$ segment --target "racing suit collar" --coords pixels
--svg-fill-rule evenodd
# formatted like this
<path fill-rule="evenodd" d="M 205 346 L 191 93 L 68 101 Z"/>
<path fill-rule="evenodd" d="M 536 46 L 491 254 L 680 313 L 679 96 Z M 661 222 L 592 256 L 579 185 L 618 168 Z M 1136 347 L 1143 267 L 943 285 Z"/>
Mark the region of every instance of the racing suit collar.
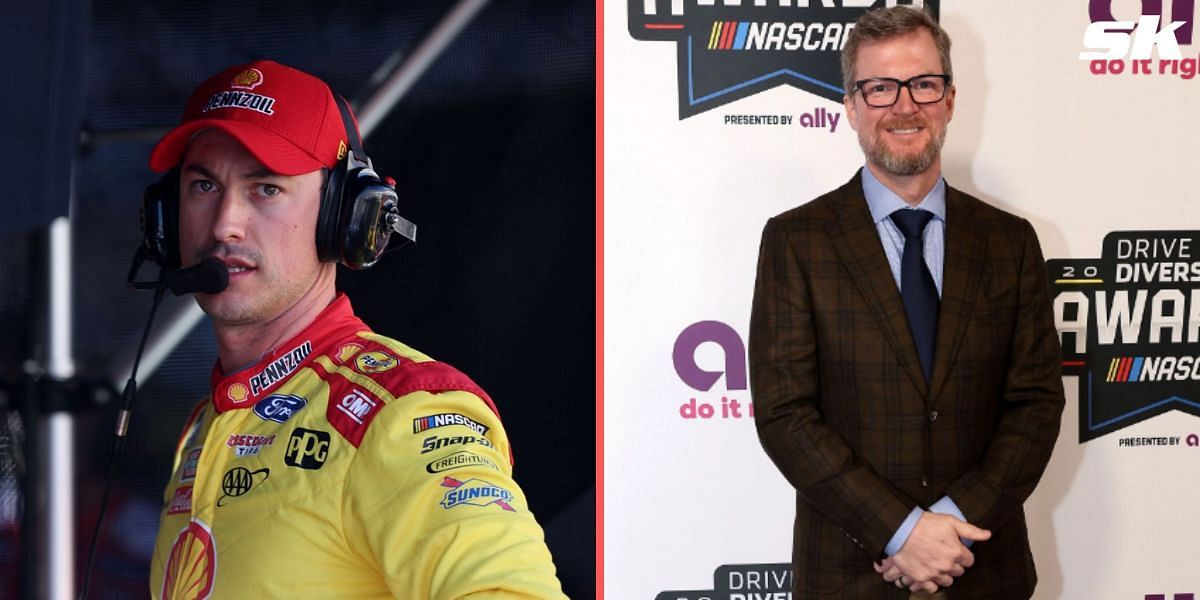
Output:
<path fill-rule="evenodd" d="M 336 340 L 345 338 L 347 333 L 368 330 L 367 326 L 355 316 L 348 297 L 343 293 L 338 293 L 334 301 L 327 307 L 302 331 L 266 354 L 257 361 L 230 375 L 224 375 L 219 360 L 215 361 L 210 378 L 212 404 L 218 413 L 233 409 L 249 408 L 270 395 L 270 391 L 299 370 L 318 355 L 329 352 L 328 346 Z"/>

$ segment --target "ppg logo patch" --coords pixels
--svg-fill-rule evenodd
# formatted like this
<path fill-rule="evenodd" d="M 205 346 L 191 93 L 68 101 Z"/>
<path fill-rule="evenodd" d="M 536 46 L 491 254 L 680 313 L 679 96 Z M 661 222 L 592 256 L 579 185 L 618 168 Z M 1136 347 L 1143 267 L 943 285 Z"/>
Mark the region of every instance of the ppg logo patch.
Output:
<path fill-rule="evenodd" d="M 320 469 L 324 464 L 328 456 L 330 444 L 330 434 L 324 431 L 296 428 L 290 437 L 284 458 L 285 465 L 312 470 Z"/>
<path fill-rule="evenodd" d="M 285 423 L 294 414 L 307 405 L 307 400 L 294 395 L 274 394 L 263 399 L 254 406 L 253 412 L 262 419 L 279 423 Z"/>
<path fill-rule="evenodd" d="M 441 485 L 452 489 L 446 493 L 440 504 L 443 508 L 448 509 L 464 504 L 482 507 L 495 504 L 507 511 L 515 511 L 510 503 L 513 497 L 512 493 L 501 487 L 479 479 L 473 478 L 466 481 L 460 481 L 452 477 L 445 476 Z"/>

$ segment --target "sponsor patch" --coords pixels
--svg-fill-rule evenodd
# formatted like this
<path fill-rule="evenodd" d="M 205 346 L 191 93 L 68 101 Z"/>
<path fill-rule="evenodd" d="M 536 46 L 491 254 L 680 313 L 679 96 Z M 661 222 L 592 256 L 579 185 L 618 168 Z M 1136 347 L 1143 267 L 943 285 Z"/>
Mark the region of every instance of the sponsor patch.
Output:
<path fill-rule="evenodd" d="M 189 485 L 185 486 L 181 486 L 175 490 L 174 496 L 168 505 L 167 514 L 170 515 L 185 513 L 189 513 L 192 508 L 192 498 L 193 486 Z"/>
<path fill-rule="evenodd" d="M 203 428 L 205 411 L 201 409 L 195 420 L 187 430 L 185 438 L 181 447 L 186 448 L 197 447 L 202 441 L 200 437 Z"/>
<path fill-rule="evenodd" d="M 355 368 L 360 372 L 366 374 L 380 373 L 394 368 L 398 363 L 397 359 L 385 353 L 376 351 L 361 353 L 355 360 Z"/>
<path fill-rule="evenodd" d="M 273 107 L 276 102 L 275 98 L 247 92 L 231 91 L 223 91 L 212 95 L 200 112 L 228 108 L 238 108 L 252 110 L 267 115 L 274 115 Z"/>
<path fill-rule="evenodd" d="M 232 79 L 230 86 L 236 89 L 252 90 L 258 86 L 264 81 L 264 77 L 261 71 L 255 68 L 250 68 L 242 71 Z"/>
<path fill-rule="evenodd" d="M 337 409 L 343 413 L 360 426 L 368 416 L 377 406 L 376 402 L 360 390 L 354 388 L 350 393 L 346 394 L 337 405 Z"/>
<path fill-rule="evenodd" d="M 265 481 L 270 475 L 270 468 L 264 468 L 254 471 L 250 471 L 243 467 L 235 467 L 226 472 L 222 480 L 222 488 L 223 494 L 215 504 L 219 507 L 223 506 L 226 499 L 243 496 L 255 486 Z"/>
<path fill-rule="evenodd" d="M 194 480 L 196 474 L 198 462 L 201 452 L 201 448 L 196 448 L 187 453 L 180 477 L 180 483 L 185 483 Z"/>
<path fill-rule="evenodd" d="M 267 397 L 257 403 L 253 408 L 253 412 L 262 419 L 279 423 L 283 423 L 290 419 L 292 415 L 307 406 L 307 400 L 298 396 L 281 394 L 276 394 Z"/>
<path fill-rule="evenodd" d="M 493 461 L 485 457 L 474 454 L 468 451 L 463 450 L 435 460 L 426 465 L 427 472 L 433 474 L 464 467 L 477 466 L 483 466 L 497 471 L 501 470 Z"/>
<path fill-rule="evenodd" d="M 210 598 L 216 574 L 216 555 L 215 542 L 210 528 L 202 521 L 193 517 L 187 526 L 181 530 L 171 547 L 166 564 L 160 598 Z"/>
<path fill-rule="evenodd" d="M 449 446 L 456 445 L 480 444 L 489 448 L 494 448 L 493 444 L 484 437 L 470 436 L 452 436 L 442 437 L 434 435 L 426 438 L 423 441 L 421 454 L 426 454 L 435 450 Z"/>
<path fill-rule="evenodd" d="M 227 396 L 229 400 L 235 403 L 240 403 L 245 401 L 249 395 L 249 390 L 243 383 L 234 383 L 227 388 Z"/>
<path fill-rule="evenodd" d="M 312 352 L 312 345 L 310 341 L 306 341 L 289 351 L 270 363 L 260 371 L 251 376 L 249 380 L 252 394 L 256 397 L 262 392 L 268 389 L 294 372 L 300 365 Z"/>
<path fill-rule="evenodd" d="M 415 434 L 428 430 L 450 425 L 461 425 L 471 429 L 480 435 L 485 435 L 489 430 L 489 428 L 463 415 L 456 413 L 442 413 L 440 414 L 419 417 L 413 419 L 413 433 Z"/>
<path fill-rule="evenodd" d="M 335 358 L 336 362 L 340 364 L 349 360 L 357 353 L 363 350 L 363 346 L 355 343 L 349 343 L 340 347 Z"/>
<path fill-rule="evenodd" d="M 226 441 L 226 446 L 234 449 L 235 456 L 240 457 L 257 455 L 263 447 L 272 445 L 277 436 L 273 435 L 231 434 Z"/>
<path fill-rule="evenodd" d="M 443 508 L 448 509 L 461 505 L 486 506 L 495 504 L 507 511 L 515 511 L 510 503 L 513 498 L 513 494 L 504 488 L 476 478 L 468 479 L 466 482 L 447 476 L 442 481 L 441 486 L 453 488 L 446 492 L 440 504 Z"/>
<path fill-rule="evenodd" d="M 295 428 L 289 440 L 284 459 L 285 464 L 289 466 L 312 470 L 319 469 L 323 466 L 328 456 L 331 438 L 329 432 L 300 428 Z"/>

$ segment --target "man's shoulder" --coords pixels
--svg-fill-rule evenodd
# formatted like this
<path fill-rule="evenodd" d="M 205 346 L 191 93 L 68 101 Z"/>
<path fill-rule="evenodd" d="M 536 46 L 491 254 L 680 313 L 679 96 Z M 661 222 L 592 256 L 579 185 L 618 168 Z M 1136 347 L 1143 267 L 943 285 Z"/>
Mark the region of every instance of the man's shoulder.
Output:
<path fill-rule="evenodd" d="M 412 412 L 420 403 L 408 399 L 415 394 L 446 396 L 442 401 L 470 405 L 472 414 L 479 410 L 495 413 L 495 409 L 486 393 L 466 375 L 451 365 L 436 360 L 398 341 L 366 330 L 343 342 L 316 361 L 330 390 L 326 419 L 349 441 L 357 447 L 377 414 L 389 405 L 400 406 L 389 411 Z"/>
<path fill-rule="evenodd" d="M 770 221 L 772 226 L 787 229 L 825 228 L 829 223 L 838 219 L 838 213 L 854 201 L 865 202 L 862 190 L 860 175 L 856 173 L 851 179 L 844 184 L 809 201 L 772 217 Z"/>
<path fill-rule="evenodd" d="M 1022 232 L 1030 227 L 1027 220 L 1020 216 L 1000 208 L 962 190 L 947 185 L 947 201 L 948 221 L 952 222 L 956 217 L 956 212 L 960 212 L 968 215 L 985 230 L 1005 232 Z"/>

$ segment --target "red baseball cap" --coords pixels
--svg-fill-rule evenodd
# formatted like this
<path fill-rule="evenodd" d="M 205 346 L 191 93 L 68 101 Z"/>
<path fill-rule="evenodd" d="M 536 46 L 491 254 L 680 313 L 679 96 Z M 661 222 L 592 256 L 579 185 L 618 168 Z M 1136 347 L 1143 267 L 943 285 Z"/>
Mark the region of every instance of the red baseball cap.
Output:
<path fill-rule="evenodd" d="M 210 128 L 222 130 L 237 140 L 266 168 L 281 175 L 297 175 L 323 168 L 333 168 L 345 155 L 347 148 L 346 130 L 332 92 L 322 80 L 298 70 L 269 60 L 260 60 L 248 64 L 230 67 L 201 84 L 188 100 L 181 123 L 162 138 L 150 154 L 149 167 L 156 172 L 164 172 L 178 165 L 188 144 L 198 132 Z"/>

